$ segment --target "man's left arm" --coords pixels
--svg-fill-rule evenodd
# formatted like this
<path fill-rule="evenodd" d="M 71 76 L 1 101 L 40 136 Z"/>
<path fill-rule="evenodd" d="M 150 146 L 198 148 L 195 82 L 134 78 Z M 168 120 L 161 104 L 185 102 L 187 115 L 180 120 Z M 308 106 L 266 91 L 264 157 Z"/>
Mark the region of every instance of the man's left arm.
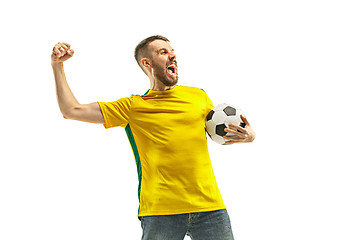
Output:
<path fill-rule="evenodd" d="M 240 117 L 245 124 L 244 128 L 231 123 L 229 124 L 229 128 L 225 128 L 224 131 L 230 133 L 235 134 L 232 136 L 226 136 L 222 137 L 226 140 L 226 143 L 224 144 L 243 143 L 251 142 L 255 139 L 256 135 L 254 131 L 251 127 L 245 116 L 241 115 Z"/>

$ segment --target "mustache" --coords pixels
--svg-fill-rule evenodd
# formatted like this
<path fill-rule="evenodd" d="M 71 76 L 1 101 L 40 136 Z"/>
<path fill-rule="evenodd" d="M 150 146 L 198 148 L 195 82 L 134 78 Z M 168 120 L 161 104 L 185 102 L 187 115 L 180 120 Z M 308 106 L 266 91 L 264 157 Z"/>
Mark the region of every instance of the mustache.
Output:
<path fill-rule="evenodd" d="M 175 60 L 172 61 L 171 59 L 167 65 L 168 66 L 174 63 L 177 67 L 177 61 Z"/>

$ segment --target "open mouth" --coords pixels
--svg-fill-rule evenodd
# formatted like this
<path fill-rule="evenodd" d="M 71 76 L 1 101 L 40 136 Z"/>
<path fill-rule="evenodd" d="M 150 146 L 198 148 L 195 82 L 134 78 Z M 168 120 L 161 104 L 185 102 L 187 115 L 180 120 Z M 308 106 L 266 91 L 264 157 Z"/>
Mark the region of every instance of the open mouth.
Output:
<path fill-rule="evenodd" d="M 167 73 L 171 75 L 176 75 L 176 68 L 177 68 L 175 63 L 173 63 L 167 67 Z"/>

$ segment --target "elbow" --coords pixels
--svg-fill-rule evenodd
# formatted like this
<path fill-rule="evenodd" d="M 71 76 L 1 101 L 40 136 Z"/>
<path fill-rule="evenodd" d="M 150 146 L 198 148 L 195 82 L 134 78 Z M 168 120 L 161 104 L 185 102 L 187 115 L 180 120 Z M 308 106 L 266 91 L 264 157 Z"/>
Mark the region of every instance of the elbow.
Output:
<path fill-rule="evenodd" d="M 64 119 L 73 119 L 74 114 L 73 113 L 73 109 L 69 109 L 69 110 L 64 111 L 66 110 L 61 111 Z"/>
<path fill-rule="evenodd" d="M 79 115 L 82 113 L 83 109 L 81 105 L 77 105 L 79 106 L 75 106 L 68 109 L 64 110 L 61 111 L 64 119 L 78 120 L 79 119 Z"/>

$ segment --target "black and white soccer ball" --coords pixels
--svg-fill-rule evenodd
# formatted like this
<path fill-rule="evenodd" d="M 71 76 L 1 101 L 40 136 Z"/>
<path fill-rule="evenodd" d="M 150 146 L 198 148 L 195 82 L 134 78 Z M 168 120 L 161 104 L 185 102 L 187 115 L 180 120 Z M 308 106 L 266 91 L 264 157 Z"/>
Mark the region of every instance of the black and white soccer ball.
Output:
<path fill-rule="evenodd" d="M 234 135 L 224 131 L 225 128 L 229 128 L 229 122 L 245 128 L 245 124 L 239 116 L 244 114 L 240 109 L 234 106 L 229 104 L 224 103 L 219 105 L 218 105 L 211 110 L 207 115 L 205 127 L 206 127 L 206 131 L 212 140 L 219 144 L 225 144 L 225 140 L 222 136 L 229 136 Z"/>

